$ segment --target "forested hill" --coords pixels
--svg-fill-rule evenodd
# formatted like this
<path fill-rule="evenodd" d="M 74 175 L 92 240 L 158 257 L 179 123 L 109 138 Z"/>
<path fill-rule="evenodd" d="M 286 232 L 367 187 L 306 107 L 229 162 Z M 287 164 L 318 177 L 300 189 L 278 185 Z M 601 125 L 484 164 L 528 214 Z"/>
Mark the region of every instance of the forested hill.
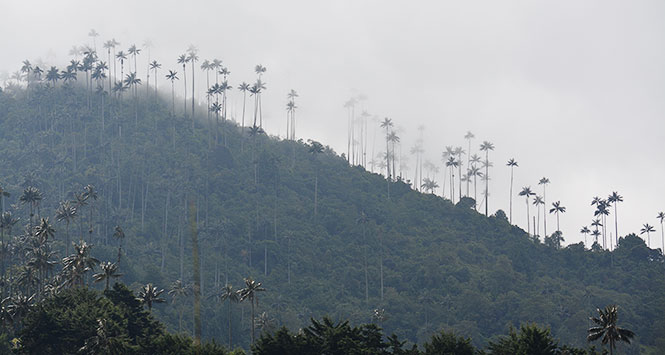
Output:
<path fill-rule="evenodd" d="M 481 345 L 514 325 L 530 322 L 551 327 L 553 335 L 570 344 L 584 346 L 589 317 L 599 307 L 617 303 L 621 308 L 621 325 L 634 331 L 641 348 L 665 353 L 665 269 L 659 251 L 648 249 L 638 236 L 625 236 L 615 251 L 587 250 L 579 243 L 559 250 L 529 237 L 523 230 L 508 223 L 502 210 L 487 218 L 473 209 L 473 200 L 463 199 L 456 206 L 441 197 L 417 192 L 401 181 L 388 183 L 384 177 L 349 165 L 346 160 L 318 142 L 288 141 L 270 137 L 255 128 L 242 128 L 230 121 L 209 122 L 205 107 L 197 107 L 194 128 L 190 116 L 171 112 L 171 96 L 163 100 L 152 94 L 125 92 L 122 96 L 90 93 L 82 86 L 58 83 L 5 90 L 0 93 L 0 186 L 11 195 L 3 198 L 4 208 L 22 219 L 15 228 L 3 232 L 17 237 L 29 222 L 32 203 L 21 203 L 20 198 L 29 185 L 38 188 L 43 197 L 33 213 L 54 222 L 57 256 L 64 256 L 66 240 L 84 238 L 93 244 L 93 255 L 103 261 L 116 261 L 122 244 L 119 268 L 123 281 L 134 290 L 147 281 L 167 290 L 178 279 L 191 284 L 193 273 L 188 201 L 193 201 L 200 246 L 204 336 L 227 344 L 230 323 L 234 343 L 249 344 L 249 303 L 231 304 L 229 324 L 226 305 L 213 297 L 226 282 L 239 288 L 248 275 L 263 284 L 257 314 L 262 314 L 264 327 L 283 325 L 295 330 L 324 315 L 357 323 L 372 321 L 412 342 L 421 342 L 440 329 L 453 329 Z M 155 305 L 152 312 L 172 330 L 193 330 L 192 298 L 186 297 L 173 303 Z M 88 183 L 97 189 L 97 198 L 82 203 L 70 224 L 54 217 L 61 201 L 74 201 Z M 10 249 L 2 255 L 9 275 L 20 250 Z"/>

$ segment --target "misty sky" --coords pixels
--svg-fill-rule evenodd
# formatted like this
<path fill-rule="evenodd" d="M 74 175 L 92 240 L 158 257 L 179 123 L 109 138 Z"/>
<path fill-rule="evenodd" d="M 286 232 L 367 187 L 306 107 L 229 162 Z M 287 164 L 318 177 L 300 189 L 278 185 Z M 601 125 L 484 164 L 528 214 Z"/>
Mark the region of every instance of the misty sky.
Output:
<path fill-rule="evenodd" d="M 441 153 L 446 145 L 467 147 L 463 135 L 469 130 L 475 134 L 474 153 L 483 139 L 493 142 L 497 148 L 491 154 L 490 210 L 508 209 L 510 171 L 505 162 L 514 157 L 521 166 L 515 170 L 515 195 L 525 185 L 542 194 L 537 180 L 546 175 L 551 181 L 547 194 L 548 204 L 558 199 L 567 209 L 560 222 L 567 243 L 583 240 L 578 231 L 593 218 L 592 198 L 618 191 L 626 201 L 619 205 L 619 233 L 638 232 L 644 222 L 657 226 L 658 232 L 652 235 L 652 247 L 661 247 L 657 212 L 665 210 L 665 29 L 665 2 L 661 1 L 347 1 L 112 1 L 0 1 L 0 71 L 15 72 L 24 59 L 63 66 L 73 45 L 93 44 L 87 34 L 92 27 L 98 31 L 97 47 L 112 37 L 121 42 L 120 49 L 152 40 L 151 57 L 163 64 L 160 87 L 168 93 L 171 85 L 162 79 L 166 69 L 181 70 L 175 59 L 191 44 L 198 46 L 201 59 L 220 58 L 231 72 L 230 84 L 254 81 L 253 65 L 261 63 L 269 69 L 264 76 L 268 88 L 263 97 L 267 133 L 284 136 L 286 94 L 291 88 L 299 91 L 297 135 L 330 144 L 339 153 L 346 151 L 346 112 L 342 106 L 351 95 L 366 94 L 368 112 L 381 118 L 390 116 L 397 124 L 404 152 L 414 146 L 418 125 L 425 125 L 426 158 L 441 167 Z M 526 228 L 525 199 L 514 196 L 513 221 Z M 241 96 L 236 89 L 230 102 L 237 114 Z M 376 153 L 384 146 L 381 131 L 377 131 Z M 555 217 L 548 218 L 548 232 L 555 230 Z M 203 75 L 198 74 L 199 92 L 204 91 Z M 145 50 L 138 60 L 147 61 Z M 437 181 L 442 185 L 443 167 Z M 409 166 L 415 168 L 415 159 L 411 158 Z"/>

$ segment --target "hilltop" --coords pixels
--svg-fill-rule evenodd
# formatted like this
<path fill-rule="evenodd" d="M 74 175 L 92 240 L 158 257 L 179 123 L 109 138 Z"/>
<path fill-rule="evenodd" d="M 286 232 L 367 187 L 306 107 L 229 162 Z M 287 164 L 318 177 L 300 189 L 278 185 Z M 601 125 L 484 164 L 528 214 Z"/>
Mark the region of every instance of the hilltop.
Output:
<path fill-rule="evenodd" d="M 50 217 L 55 224 L 58 256 L 65 254 L 65 229 L 74 241 L 83 238 L 94 244 L 93 253 L 100 260 L 116 261 L 120 244 L 123 250 L 119 266 L 125 283 L 135 290 L 148 281 L 166 290 L 176 280 L 193 281 L 189 212 L 192 202 L 199 239 L 204 337 L 227 343 L 227 309 L 213 296 L 227 282 L 239 288 L 248 275 L 261 282 L 267 291 L 260 294 L 259 311 L 274 322 L 295 330 L 324 315 L 357 323 L 379 321 L 387 333 L 395 332 L 413 342 L 422 343 L 439 329 L 453 329 L 481 345 L 506 332 L 510 325 L 532 322 L 551 328 L 553 335 L 570 344 L 584 346 L 588 319 L 596 308 L 615 303 L 621 305 L 623 325 L 635 331 L 643 350 L 664 351 L 665 271 L 662 255 L 634 235 L 623 236 L 616 250 L 586 250 L 581 243 L 561 248 L 544 244 L 508 222 L 502 210 L 488 217 L 474 210 L 474 200 L 466 198 L 456 204 L 437 196 L 418 192 L 402 181 L 388 182 L 385 177 L 348 164 L 346 159 L 319 142 L 281 139 L 229 121 L 210 123 L 203 107 L 195 119 L 171 112 L 171 102 L 154 95 L 117 95 L 89 94 L 84 87 L 71 84 L 35 85 L 28 90 L 17 88 L 0 92 L 0 186 L 12 195 L 3 199 L 4 206 L 25 224 L 30 220 L 29 206 L 18 201 L 27 186 L 37 187 L 44 196 L 35 215 Z M 85 205 L 69 227 L 53 218 L 61 201 L 72 200 L 90 183 L 96 187 L 99 197 Z M 232 306 L 232 332 L 234 341 L 246 346 L 249 341 L 248 304 Z M 173 331 L 179 330 L 179 307 L 191 308 L 191 298 L 183 304 L 156 305 L 152 313 Z M 193 330 L 191 313 L 185 313 L 182 329 Z M 112 237 L 118 225 L 126 235 L 122 243 Z M 6 234 L 20 235 L 21 227 Z"/>

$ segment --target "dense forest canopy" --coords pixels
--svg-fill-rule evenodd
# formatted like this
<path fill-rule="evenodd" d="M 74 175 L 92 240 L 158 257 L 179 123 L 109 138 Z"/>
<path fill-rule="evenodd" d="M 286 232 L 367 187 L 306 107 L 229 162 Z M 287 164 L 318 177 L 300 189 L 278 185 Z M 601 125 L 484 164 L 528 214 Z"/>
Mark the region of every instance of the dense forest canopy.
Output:
<path fill-rule="evenodd" d="M 471 338 L 474 346 L 485 347 L 513 327 L 530 321 L 551 330 L 551 335 L 572 346 L 585 347 L 589 319 L 600 306 L 620 304 L 622 324 L 636 333 L 635 346 L 623 350 L 664 352 L 665 268 L 660 250 L 650 249 L 638 235 L 629 234 L 617 239 L 612 251 L 596 243 L 588 250 L 583 243 L 561 247 L 562 233 L 553 227 L 543 237 L 512 225 L 504 210 L 489 214 L 458 186 L 449 200 L 415 188 L 395 174 L 394 161 L 386 161 L 387 177 L 350 162 L 363 154 L 340 155 L 320 142 L 297 139 L 294 132 L 286 139 L 268 136 L 261 127 L 260 100 L 262 68 L 257 67 L 258 85 L 253 86 L 245 125 L 225 118 L 223 89 L 212 93 L 211 110 L 191 100 L 177 111 L 174 96 L 144 89 L 136 76 L 114 84 L 89 70 L 48 73 L 0 91 L 0 185 L 2 189 L 3 297 L 34 296 L 33 303 L 60 285 L 108 288 L 109 282 L 92 283 L 91 273 L 109 272 L 101 281 L 119 278 L 134 291 L 161 296 L 167 303 L 148 303 L 151 313 L 171 331 L 201 334 L 204 339 L 249 348 L 250 341 L 283 326 L 293 331 L 310 325 L 310 319 L 350 320 L 353 325 L 372 322 L 412 343 L 423 344 L 444 328 Z M 28 263 L 36 254 L 28 252 L 37 229 L 49 247 L 39 263 Z M 85 256 L 105 263 L 75 264 L 69 255 Z M 230 296 L 240 289 L 243 302 Z M 200 322 L 191 308 L 201 308 Z M 523 189 L 527 202 L 532 193 Z"/>

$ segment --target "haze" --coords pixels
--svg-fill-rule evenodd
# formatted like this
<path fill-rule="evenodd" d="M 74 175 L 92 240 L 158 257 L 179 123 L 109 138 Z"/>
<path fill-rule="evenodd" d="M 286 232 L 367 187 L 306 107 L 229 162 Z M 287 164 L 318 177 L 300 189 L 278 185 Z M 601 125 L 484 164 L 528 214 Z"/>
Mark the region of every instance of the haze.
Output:
<path fill-rule="evenodd" d="M 231 72 L 229 80 L 236 88 L 241 81 L 254 81 L 253 65 L 261 63 L 269 69 L 264 76 L 268 88 L 263 97 L 264 123 L 269 134 L 284 136 L 286 95 L 291 88 L 299 92 L 297 137 L 315 139 L 334 148 L 340 154 L 346 151 L 346 99 L 361 93 L 367 96 L 366 109 L 370 114 L 394 119 L 405 153 L 415 144 L 419 125 L 424 125 L 425 157 L 442 168 L 436 180 L 442 186 L 443 169 L 440 156 L 446 145 L 466 147 L 465 132 L 474 132 L 473 152 L 484 139 L 497 146 L 491 154 L 490 212 L 501 209 L 508 213 L 510 171 L 505 162 L 512 157 L 520 163 L 515 172 L 513 222 L 526 228 L 525 199 L 516 196 L 523 185 L 542 193 L 537 180 L 546 175 L 551 181 L 547 193 L 548 204 L 559 199 L 568 211 L 560 218 L 566 244 L 583 240 L 578 230 L 591 222 L 594 209 L 590 204 L 592 196 L 604 197 L 617 190 L 626 200 L 619 205 L 619 234 L 638 232 L 644 223 L 659 226 L 656 213 L 665 210 L 665 165 L 661 164 L 665 146 L 665 3 L 661 1 L 561 1 L 555 2 L 507 1 L 300 1 L 125 1 L 103 2 L 77 1 L 6 1 L 0 4 L 0 71 L 16 72 L 24 59 L 62 66 L 69 61 L 68 51 L 74 45 L 93 44 L 87 33 L 93 28 L 100 34 L 96 43 L 102 59 L 107 60 L 100 43 L 114 37 L 122 48 L 152 40 L 151 58 L 163 63 L 160 88 L 170 93 L 170 85 L 162 77 L 167 69 L 181 70 L 175 60 L 191 44 L 198 46 L 201 59 L 220 58 Z M 383 133 L 377 129 L 375 150 L 378 154 L 384 146 Z M 237 108 L 242 98 L 235 89 L 230 96 Z M 661 248 L 660 233 L 652 236 L 652 247 Z M 199 95 L 205 88 L 203 75 L 197 73 Z M 608 217 L 608 233 L 613 230 L 614 215 Z M 555 218 L 550 216 L 547 230 L 554 231 Z M 370 150 L 374 137 L 375 123 L 370 132 Z M 410 158 L 410 169 L 415 167 L 415 158 Z M 144 52 L 139 61 L 148 60 Z"/>

